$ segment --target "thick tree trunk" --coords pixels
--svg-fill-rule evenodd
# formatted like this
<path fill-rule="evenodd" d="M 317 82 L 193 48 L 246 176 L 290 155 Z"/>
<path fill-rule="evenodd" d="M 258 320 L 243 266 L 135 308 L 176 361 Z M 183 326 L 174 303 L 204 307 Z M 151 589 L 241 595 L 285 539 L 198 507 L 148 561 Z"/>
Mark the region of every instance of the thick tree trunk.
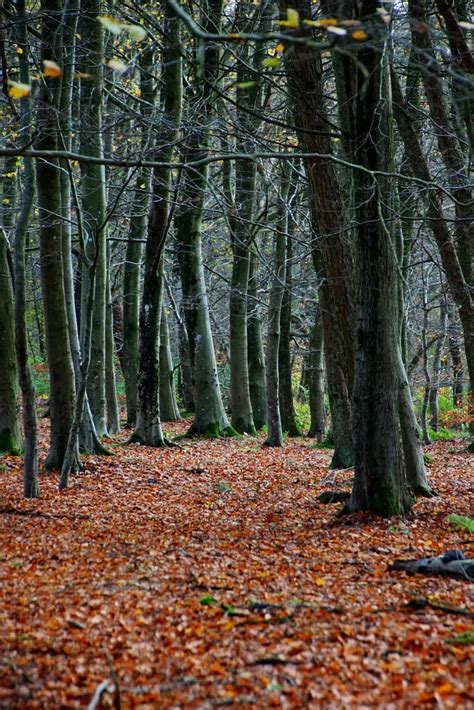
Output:
<path fill-rule="evenodd" d="M 50 382 L 51 447 L 45 464 L 46 469 L 61 468 L 65 454 L 73 413 L 75 391 L 65 296 L 62 250 L 60 167 L 56 160 L 38 159 L 36 172 L 39 216 L 41 275 Z M 58 149 L 56 113 L 57 80 L 44 77 L 40 90 L 38 100 L 36 148 L 40 150 L 54 150 Z M 47 60 L 60 60 L 56 48 L 61 36 L 60 25 L 61 3 L 57 0 L 45 0 L 42 4 L 42 49 L 41 58 Z M 74 468 L 79 466 L 76 460 Z"/>
<path fill-rule="evenodd" d="M 334 164 L 330 159 L 308 158 L 306 164 L 312 198 L 314 217 L 314 243 L 313 254 L 316 268 L 322 278 L 320 297 L 328 386 L 335 450 L 332 466 L 346 468 L 353 464 L 352 424 L 351 419 L 351 400 L 354 378 L 354 309 L 352 245 L 348 238 L 345 228 L 341 185 Z M 333 152 L 329 135 L 322 79 L 322 67 L 320 57 L 316 50 L 305 45 L 296 45 L 288 48 L 286 67 L 295 109 L 295 120 L 301 128 L 299 139 L 305 151 L 329 155 Z M 311 19 L 310 3 L 306 0 L 298 0 L 292 7 L 298 10 L 301 18 Z"/>
<path fill-rule="evenodd" d="M 404 460 L 402 455 L 399 403 L 399 366 L 398 267 L 394 236 L 390 231 L 389 187 L 384 179 L 359 170 L 355 175 L 356 193 L 356 264 L 357 286 L 356 361 L 353 414 L 355 459 L 354 485 L 348 507 L 351 511 L 368 510 L 387 516 L 398 514 L 409 509 Z M 361 72 L 359 64 L 352 67 L 352 78 L 354 82 L 355 156 L 358 163 L 368 171 L 390 171 L 392 156 L 391 125 L 391 98 L 387 58 L 389 48 L 377 18 L 378 1 L 365 0 L 360 8 L 370 40 L 358 50 L 357 58 L 366 69 L 367 74 Z"/>

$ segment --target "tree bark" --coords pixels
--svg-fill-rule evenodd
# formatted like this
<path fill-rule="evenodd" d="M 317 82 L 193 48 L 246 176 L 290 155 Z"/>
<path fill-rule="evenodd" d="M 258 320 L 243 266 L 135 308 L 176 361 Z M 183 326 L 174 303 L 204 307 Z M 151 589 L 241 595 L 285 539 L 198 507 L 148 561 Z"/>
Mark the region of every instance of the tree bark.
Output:
<path fill-rule="evenodd" d="M 341 185 L 332 159 L 308 158 L 306 164 L 312 200 L 314 232 L 313 258 L 317 272 L 321 275 L 320 301 L 324 335 L 324 343 L 328 385 L 335 450 L 332 466 L 346 468 L 353 464 L 351 401 L 354 379 L 354 319 L 353 264 L 352 246 L 345 229 Z M 286 69 L 293 101 L 295 119 L 301 128 L 299 139 L 304 151 L 331 155 L 332 149 L 328 128 L 322 80 L 322 68 L 320 56 L 315 49 L 305 45 L 288 46 Z M 310 3 L 306 0 L 300 0 L 291 6 L 298 10 L 301 18 L 311 19 Z"/>
<path fill-rule="evenodd" d="M 61 468 L 66 450 L 70 427 L 72 422 L 75 392 L 65 296 L 62 249 L 60 168 L 56 159 L 38 159 L 36 172 L 39 216 L 41 275 L 50 382 L 51 445 L 45 465 L 46 469 Z M 56 103 L 58 99 L 58 89 L 57 80 L 43 77 L 38 97 L 36 149 L 41 150 L 58 150 L 58 141 L 56 115 Z M 61 36 L 61 3 L 57 0 L 44 0 L 42 4 L 42 39 L 41 60 L 60 60 L 57 44 Z M 79 466 L 76 460 L 74 468 Z"/>
<path fill-rule="evenodd" d="M 171 169 L 164 165 L 153 169 L 152 200 L 149 217 L 147 238 L 145 250 L 145 267 L 139 327 L 139 365 L 137 389 L 137 423 L 132 439 L 150 446 L 160 447 L 165 443 L 161 427 L 159 401 L 159 341 L 163 286 L 161 262 L 169 225 L 169 202 L 171 183 Z M 181 83 L 181 59 L 179 21 L 170 6 L 166 3 L 165 12 L 165 41 L 162 57 L 162 102 L 164 110 L 165 122 L 158 137 L 154 156 L 157 161 L 170 163 L 174 150 L 174 144 L 178 136 L 181 117 L 182 96 Z"/>
<path fill-rule="evenodd" d="M 91 361 L 88 385 L 88 395 L 97 433 L 100 437 L 107 433 L 106 414 L 106 280 L 107 265 L 105 217 L 106 213 L 106 178 L 104 166 L 83 161 L 81 165 L 81 195 L 87 255 L 87 261 L 93 260 L 95 248 L 99 249 L 95 282 Z M 89 75 L 90 79 L 81 82 L 80 112 L 81 122 L 80 138 L 81 154 L 99 158 L 103 157 L 103 130 L 102 121 L 104 42 L 102 24 L 96 20 L 101 13 L 101 4 L 99 0 L 82 0 L 79 22 L 79 33 L 82 39 L 82 45 L 79 63 L 81 71 Z M 82 310 L 86 308 L 88 288 L 87 281 L 87 270 L 82 274 L 83 278 Z M 82 327 L 81 342 L 83 333 L 84 314 L 81 318 Z"/>

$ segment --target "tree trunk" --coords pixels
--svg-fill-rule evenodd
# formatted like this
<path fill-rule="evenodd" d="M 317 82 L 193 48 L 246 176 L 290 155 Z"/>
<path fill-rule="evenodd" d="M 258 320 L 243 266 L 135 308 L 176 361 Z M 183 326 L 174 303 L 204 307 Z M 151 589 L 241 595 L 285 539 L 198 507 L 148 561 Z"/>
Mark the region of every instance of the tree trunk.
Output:
<path fill-rule="evenodd" d="M 98 436 L 107 434 L 106 417 L 106 275 L 107 268 L 105 216 L 106 212 L 106 178 L 104 166 L 83 161 L 81 165 L 81 194 L 87 261 L 93 260 L 96 247 L 99 251 L 96 271 L 93 320 L 91 362 L 88 384 L 88 396 Z M 103 137 L 102 114 L 104 45 L 102 24 L 96 20 L 101 13 L 101 3 L 97 0 L 82 0 L 79 22 L 79 33 L 83 39 L 80 61 L 80 70 L 89 75 L 90 79 L 81 82 L 80 113 L 80 145 L 82 154 L 98 158 L 103 157 Z M 86 306 L 88 288 L 86 271 L 83 275 L 82 311 Z M 81 342 L 83 339 L 84 314 L 81 318 Z"/>
<path fill-rule="evenodd" d="M 267 413 L 265 358 L 262 335 L 262 326 L 258 298 L 258 284 L 259 278 L 256 253 L 252 250 L 250 254 L 250 265 L 247 301 L 247 326 L 249 383 L 252 412 L 255 428 L 260 431 L 265 425 Z"/>
<path fill-rule="evenodd" d="M 345 231 L 342 189 L 333 161 L 316 157 L 305 159 L 312 200 L 314 241 L 313 254 L 316 270 L 320 273 L 322 281 L 320 297 L 328 388 L 335 448 L 332 466 L 346 468 L 353 464 L 353 454 L 351 404 L 354 376 L 354 307 L 352 246 Z M 294 108 L 295 120 L 301 129 L 299 137 L 300 142 L 306 152 L 331 155 L 332 149 L 326 118 L 326 109 L 323 89 L 321 60 L 317 50 L 305 45 L 296 45 L 288 48 L 286 66 Z M 300 0 L 291 6 L 298 10 L 301 18 L 311 19 L 310 3 L 306 0 Z"/>
<path fill-rule="evenodd" d="M 288 209 L 287 205 L 290 183 L 291 166 L 287 163 L 282 163 L 282 173 L 278 198 L 278 215 L 276 225 L 276 237 L 274 255 L 273 280 L 270 295 L 268 313 L 266 364 L 267 381 L 266 385 L 268 434 L 265 444 L 269 446 L 283 446 L 282 424 L 280 414 L 279 391 L 279 361 L 280 330 L 281 310 L 285 288 L 286 252 L 286 245 L 288 229 Z"/>
<path fill-rule="evenodd" d="M 431 37 L 426 0 L 409 0 L 409 15 L 412 22 L 412 40 L 427 99 L 440 154 L 444 165 L 455 204 L 456 219 L 455 224 L 457 258 L 472 299 L 474 244 L 474 202 L 472 196 L 472 181 L 466 168 L 466 162 L 450 118 L 448 106 L 444 95 L 441 76 L 442 72 L 436 58 Z M 471 313 L 469 326 L 459 311 L 464 328 L 471 327 L 465 339 L 466 356 L 469 373 L 471 406 L 474 398 L 474 317 Z M 465 41 L 458 61 L 467 66 L 470 73 L 474 70 L 474 60 Z M 465 40 L 457 24 L 458 40 Z M 451 50 L 455 38 L 451 31 Z M 469 426 L 474 435 L 474 420 Z M 445 4 L 441 1 L 439 9 L 443 10 Z"/>
<path fill-rule="evenodd" d="M 297 423 L 297 416 L 294 406 L 293 397 L 291 351 L 291 329 L 293 305 L 293 275 L 293 223 L 288 225 L 286 247 L 285 287 L 282 296 L 282 302 L 280 310 L 280 337 L 278 358 L 279 374 L 279 394 L 280 412 L 283 431 L 290 436 L 300 436 L 301 433 Z"/>
<path fill-rule="evenodd" d="M 154 158 L 164 163 L 163 167 L 155 167 L 153 171 L 152 200 L 149 217 L 148 232 L 145 250 L 145 268 L 139 326 L 139 364 L 137 390 L 137 423 L 132 439 L 147 445 L 159 447 L 165 444 L 161 427 L 159 403 L 159 338 L 163 285 L 161 262 L 169 226 L 169 203 L 171 180 L 171 169 L 165 164 L 171 161 L 180 125 L 182 97 L 181 86 L 181 60 L 179 22 L 170 6 L 166 3 L 165 12 L 165 43 L 162 56 L 162 102 L 164 110 L 165 123 L 158 135 Z"/>
<path fill-rule="evenodd" d="M 11 258 L 7 236 L 3 228 L 0 228 L 0 322 L 3 326 L 0 330 L 0 361 L 2 365 L 2 374 L 0 378 L 0 453 L 19 454 L 22 448 L 21 439 L 19 413 L 19 405 L 17 397 L 17 365 L 15 347 L 15 329 Z"/>
<path fill-rule="evenodd" d="M 230 221 L 233 253 L 230 302 L 231 407 L 231 424 L 238 432 L 252 434 L 256 431 L 253 417 L 250 391 L 248 361 L 248 324 L 247 311 L 248 287 L 250 272 L 250 247 L 253 237 L 253 225 L 256 189 L 256 165 L 255 161 L 235 160 L 235 194 L 232 202 L 229 206 L 232 212 Z M 238 128 L 236 140 L 236 151 L 240 153 L 252 152 L 254 145 L 254 137 L 257 133 L 261 122 L 262 83 L 260 76 L 261 62 L 266 52 L 260 44 L 250 59 L 248 43 L 244 43 L 239 48 L 239 61 L 237 67 L 237 111 L 236 120 Z M 271 4 L 263 5 L 256 10 L 248 0 L 240 0 L 236 17 L 236 27 L 243 28 L 251 21 L 260 33 L 268 31 L 271 23 Z M 251 17 L 252 8 L 258 17 Z"/>
<path fill-rule="evenodd" d="M 474 386 L 474 308 L 469 285 L 466 281 L 458 254 L 444 216 L 440 199 L 437 189 L 434 185 L 427 195 L 423 192 L 424 199 L 427 203 L 427 214 L 432 232 L 440 253 L 442 263 L 453 299 L 456 303 L 463 328 L 464 343 L 470 383 L 471 393 Z M 392 70 L 391 77 L 394 114 L 410 163 L 413 175 L 427 184 L 432 181 L 428 165 L 423 153 L 419 139 L 413 128 L 406 106 L 397 77 Z"/>
<path fill-rule="evenodd" d="M 120 411 L 117 396 L 117 392 L 115 372 L 115 359 L 116 353 L 114 337 L 114 319 L 112 297 L 110 278 L 110 273 L 107 269 L 106 280 L 106 356 L 105 362 L 106 384 L 106 420 L 107 430 L 109 434 L 116 434 L 120 432 Z M 107 257 L 108 264 L 110 262 L 110 253 Z"/>
<path fill-rule="evenodd" d="M 356 53 L 360 64 L 352 66 L 355 126 L 355 159 L 366 171 L 357 171 L 355 175 L 356 195 L 356 268 L 357 290 L 356 361 L 353 408 L 355 459 L 354 485 L 348 507 L 350 511 L 369 510 L 384 516 L 396 515 L 409 509 L 404 461 L 402 452 L 399 407 L 399 383 L 398 263 L 393 235 L 390 231 L 390 188 L 385 178 L 372 176 L 368 171 L 390 172 L 392 156 L 390 90 L 387 56 L 389 45 L 378 21 L 376 0 L 365 0 L 360 8 L 370 40 Z M 365 66 L 366 75 L 359 68 Z"/>
<path fill-rule="evenodd" d="M 123 354 L 122 358 L 127 410 L 127 427 L 134 427 L 136 423 L 137 395 L 137 380 L 139 349 L 140 276 L 140 271 L 143 253 L 143 242 L 146 238 L 147 216 L 151 182 L 149 168 L 140 168 L 135 183 L 134 195 L 130 213 L 129 229 L 123 276 Z M 156 93 L 152 70 L 155 59 L 154 47 L 150 45 L 145 47 L 139 56 L 140 72 L 140 108 L 145 119 L 146 114 L 153 110 Z M 140 135 L 140 151 L 146 150 L 149 140 L 150 128 L 144 119 Z"/>
<path fill-rule="evenodd" d="M 308 381 L 310 418 L 310 427 L 307 436 L 316 438 L 318 442 L 323 441 L 325 434 L 325 418 L 324 395 L 323 372 L 323 339 L 320 310 L 318 307 L 315 317 L 315 321 L 310 330 L 308 364 Z"/>
<path fill-rule="evenodd" d="M 26 280 L 25 269 L 27 235 L 35 197 L 35 168 L 32 158 L 24 158 L 24 178 L 21 202 L 15 230 L 14 253 L 14 268 L 16 352 L 20 389 L 21 389 L 24 438 L 23 481 L 23 493 L 26 498 L 37 498 L 40 494 L 38 476 L 38 452 L 36 408 L 34 385 L 28 355 L 26 309 Z M 17 33 L 18 46 L 23 52 L 19 55 L 20 73 L 20 81 L 26 84 L 30 82 L 29 61 L 29 45 L 27 37 L 27 15 L 25 9 L 25 0 L 18 0 L 16 7 L 18 24 Z M 24 139 L 29 140 L 31 136 L 30 114 L 31 110 L 31 100 L 29 95 L 21 100 L 20 108 L 21 114 L 20 120 Z"/>
<path fill-rule="evenodd" d="M 60 167 L 55 159 L 38 159 L 36 172 L 39 216 L 41 275 L 50 382 L 51 447 L 45 464 L 46 469 L 61 468 L 66 450 L 70 427 L 72 423 L 75 391 L 64 286 L 62 250 Z M 56 109 L 58 86 L 57 80 L 43 77 L 38 98 L 36 149 L 41 150 L 57 150 L 58 144 Z M 45 60 L 59 60 L 58 45 L 61 35 L 60 23 L 61 3 L 57 0 L 44 0 L 42 4 L 42 43 L 41 58 Z M 73 467 L 78 468 L 78 461 L 74 461 Z"/>
<path fill-rule="evenodd" d="M 175 395 L 173 383 L 173 373 L 174 371 L 171 350 L 168 320 L 165 308 L 163 304 L 161 318 L 159 360 L 160 374 L 160 389 L 159 393 L 160 401 L 160 412 L 162 421 L 177 421 L 181 419 Z"/>

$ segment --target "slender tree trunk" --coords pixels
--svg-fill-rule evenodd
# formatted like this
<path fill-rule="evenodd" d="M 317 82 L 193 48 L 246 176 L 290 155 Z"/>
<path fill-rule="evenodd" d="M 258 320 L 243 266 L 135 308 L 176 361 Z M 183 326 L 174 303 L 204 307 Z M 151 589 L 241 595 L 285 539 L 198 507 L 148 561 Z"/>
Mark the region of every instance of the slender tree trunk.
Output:
<path fill-rule="evenodd" d="M 432 232 L 440 253 L 442 263 L 453 299 L 456 303 L 463 328 L 464 343 L 470 383 L 471 393 L 474 386 L 474 308 L 469 285 L 466 281 L 456 247 L 453 240 L 446 222 L 437 189 L 433 187 L 424 198 L 427 203 L 427 214 Z M 406 106 L 397 77 L 392 70 L 391 77 L 394 114 L 410 163 L 413 175 L 428 184 L 433 181 L 418 137 L 413 128 Z"/>
<path fill-rule="evenodd" d="M 175 395 L 173 383 L 173 373 L 174 371 L 172 358 L 168 320 L 165 307 L 163 305 L 160 330 L 160 348 L 159 353 L 160 375 L 160 411 L 162 421 L 177 421 L 181 419 Z"/>
<path fill-rule="evenodd" d="M 22 197 L 15 231 L 14 252 L 14 267 L 16 352 L 18 367 L 19 382 L 22 396 L 22 407 L 24 438 L 23 479 L 23 490 L 25 498 L 37 498 L 40 494 L 38 476 L 38 453 L 35 393 L 32 374 L 28 356 L 26 310 L 26 248 L 28 228 L 30 222 L 35 194 L 35 168 L 32 158 L 24 158 L 24 177 Z M 20 67 L 20 81 L 26 84 L 30 82 L 29 61 L 29 45 L 27 37 L 27 18 L 25 10 L 25 0 L 18 0 L 16 8 L 18 22 L 17 37 L 18 47 L 22 50 L 19 61 Z M 29 95 L 21 100 L 20 108 L 21 114 L 21 125 L 24 139 L 29 140 L 31 133 L 31 125 L 30 120 L 31 100 Z"/>
<path fill-rule="evenodd" d="M 473 268 L 474 258 L 474 204 L 472 188 L 472 181 L 466 169 L 466 161 L 450 118 L 448 106 L 444 95 L 440 67 L 437 61 L 432 42 L 426 0 L 409 0 L 409 13 L 412 29 L 412 40 L 416 55 L 417 66 L 419 67 L 439 150 L 447 175 L 452 194 L 455 199 L 455 215 L 456 251 L 462 273 L 470 293 L 472 307 Z M 470 382 L 470 405 L 474 407 L 474 317 L 471 313 L 470 331 L 465 339 L 466 356 Z M 459 56 L 459 62 L 472 73 L 474 69 L 474 60 L 462 33 L 457 25 L 457 36 L 453 34 L 454 27 L 450 21 L 451 32 L 449 38 L 451 42 L 451 49 L 454 49 L 453 43 L 456 39 L 463 43 Z M 474 435 L 474 419 L 469 426 Z M 442 1 L 439 5 L 442 12 L 446 6 Z M 463 328 L 469 327 L 463 319 Z"/>
<path fill-rule="evenodd" d="M 150 198 L 151 178 L 149 169 L 143 168 L 138 171 L 130 214 L 129 228 L 123 276 L 123 343 L 122 358 L 127 410 L 127 427 L 134 427 L 136 423 L 137 399 L 137 381 L 139 350 L 140 277 L 140 272 L 143 255 L 143 242 L 146 237 L 148 207 Z M 140 106 L 143 117 L 153 111 L 156 95 L 156 86 L 152 71 L 155 59 L 155 53 L 152 43 L 142 50 L 139 57 L 140 73 Z M 147 121 L 143 120 L 140 136 L 140 151 L 146 150 L 150 139 L 150 131 Z"/>
<path fill-rule="evenodd" d="M 120 411 L 117 396 L 117 391 L 115 371 L 115 366 L 116 352 L 114 338 L 114 321 L 110 274 L 108 269 L 106 277 L 106 358 L 105 362 L 106 374 L 106 417 L 107 431 L 111 434 L 116 434 L 120 432 Z M 108 264 L 110 262 L 110 253 L 107 257 Z"/>
<path fill-rule="evenodd" d="M 88 386 L 88 395 L 97 433 L 100 437 L 107 433 L 106 418 L 106 362 L 106 235 L 105 224 L 106 206 L 105 173 L 104 166 L 83 162 L 81 166 L 81 194 L 87 255 L 87 259 L 92 260 L 96 244 L 99 251 L 95 284 L 91 363 Z M 101 13 L 101 3 L 97 0 L 82 0 L 79 27 L 79 33 L 81 37 L 80 69 L 92 78 L 81 82 L 81 154 L 99 158 L 103 157 L 102 113 L 104 41 L 102 24 L 96 20 Z M 82 310 L 86 307 L 88 289 L 86 271 L 83 275 L 83 283 Z M 84 329 L 81 334 L 81 342 L 84 336 Z M 83 328 L 84 315 L 81 318 Z"/>
<path fill-rule="evenodd" d="M 448 308 L 448 341 L 452 372 L 452 395 L 454 407 L 461 407 L 463 402 L 463 362 L 461 352 L 459 345 L 460 335 L 454 308 L 449 303 Z"/>
<path fill-rule="evenodd" d="M 266 372 L 262 333 L 262 325 L 258 300 L 258 287 L 259 275 L 257 265 L 257 257 L 255 251 L 251 249 L 250 256 L 250 265 L 247 301 L 248 364 L 250 396 L 255 429 L 260 430 L 265 426 L 267 413 L 266 390 Z"/>
<path fill-rule="evenodd" d="M 256 433 L 251 404 L 248 362 L 248 324 L 247 311 L 248 287 L 250 272 L 250 247 L 253 236 L 253 224 L 256 189 L 256 165 L 254 161 L 235 160 L 235 190 L 232 208 L 231 231 L 233 255 L 230 302 L 230 346 L 231 368 L 231 424 L 238 432 L 252 434 Z M 237 68 L 237 123 L 239 128 L 236 139 L 236 150 L 240 153 L 251 152 L 261 121 L 260 116 L 262 98 L 262 83 L 260 77 L 261 62 L 265 54 L 262 46 L 257 47 L 251 59 L 248 46 L 245 42 L 239 49 L 239 60 Z M 265 32 L 270 28 L 271 16 L 271 6 L 263 4 L 255 13 L 259 14 L 258 19 L 252 18 L 252 23 L 257 26 L 259 32 Z M 244 27 L 249 21 L 254 6 L 247 0 L 241 0 L 238 7 L 237 26 Z"/>
<path fill-rule="evenodd" d="M 315 317 L 315 321 L 310 330 L 308 364 L 308 388 L 309 392 L 310 426 L 307 436 L 316 438 L 318 442 L 323 441 L 325 434 L 325 418 L 324 395 L 323 372 L 323 338 L 320 311 L 318 307 Z"/>
<path fill-rule="evenodd" d="M 436 342 L 433 360 L 433 368 L 432 385 L 430 391 L 430 420 L 429 424 L 433 431 L 437 432 L 439 425 L 439 405 L 438 398 L 442 367 L 442 354 L 446 338 L 447 328 L 447 313 L 446 304 L 442 302 L 440 308 L 440 337 Z"/>
<path fill-rule="evenodd" d="M 286 255 L 285 284 L 280 312 L 280 337 L 278 358 L 279 374 L 279 393 L 280 413 L 283 431 L 290 436 L 300 436 L 301 433 L 297 423 L 297 417 L 294 405 L 293 396 L 291 349 L 291 331 L 293 308 L 293 233 L 293 221 L 288 226 L 288 230 L 286 242 Z"/>
<path fill-rule="evenodd" d="M 286 245 L 288 229 L 288 214 L 287 201 L 289 192 L 291 166 L 287 163 L 282 163 L 282 174 L 278 199 L 278 214 L 276 226 L 276 237 L 274 253 L 274 273 L 269 302 L 268 316 L 266 362 L 267 384 L 266 388 L 267 396 L 267 411 L 268 433 L 265 445 L 270 446 L 283 446 L 283 433 L 280 413 L 279 390 L 279 364 L 278 360 L 280 341 L 280 331 L 281 311 L 285 286 L 286 256 Z"/>
<path fill-rule="evenodd" d="M 19 407 L 17 395 L 17 364 L 15 348 L 15 329 L 13 287 L 12 280 L 13 276 L 10 249 L 6 233 L 3 228 L 0 228 L 0 322 L 3 326 L 0 330 L 0 361 L 2 365 L 2 375 L 0 379 L 0 453 L 19 454 L 22 448 L 20 430 Z"/>
<path fill-rule="evenodd" d="M 147 240 L 145 250 L 145 267 L 139 327 L 139 364 L 137 390 L 137 423 L 132 439 L 147 445 L 159 447 L 165 444 L 161 427 L 159 401 L 159 349 L 160 321 L 162 305 L 163 281 L 161 270 L 161 261 L 169 226 L 169 204 L 171 181 L 171 171 L 167 164 L 153 169 L 152 201 L 149 217 Z M 180 125 L 182 97 L 181 86 L 181 56 L 179 38 L 179 22 L 170 6 L 166 4 L 165 33 L 166 42 L 163 49 L 162 62 L 162 100 L 165 122 L 156 140 L 159 145 L 155 150 L 155 159 L 165 164 L 171 161 Z"/>

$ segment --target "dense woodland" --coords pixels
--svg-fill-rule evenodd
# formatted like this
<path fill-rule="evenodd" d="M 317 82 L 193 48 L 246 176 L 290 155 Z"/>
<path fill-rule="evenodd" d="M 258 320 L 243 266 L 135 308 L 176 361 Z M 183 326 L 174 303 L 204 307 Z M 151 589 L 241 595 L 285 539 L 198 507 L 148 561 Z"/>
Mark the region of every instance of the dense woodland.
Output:
<path fill-rule="evenodd" d="M 468 707 L 472 699 L 471 557 L 474 352 L 473 263 L 474 25 L 467 0 L 279 0 L 116 0 L 4 0 L 0 4 L 1 119 L 0 338 L 0 481 L 1 513 L 0 708 L 111 707 Z"/>
<path fill-rule="evenodd" d="M 130 440 L 154 447 L 166 445 L 161 423 L 193 413 L 189 435 L 227 436 L 267 429 L 267 446 L 282 446 L 284 434 L 300 434 L 294 400 L 297 395 L 310 409 L 309 435 L 334 441 L 333 468 L 356 468 L 348 510 L 371 510 L 388 516 L 408 509 L 414 496 L 432 494 L 425 474 L 421 444 L 440 428 L 440 390 L 457 426 L 472 426 L 471 404 L 474 370 L 472 148 L 473 64 L 467 3 L 419 0 L 401 3 L 274 2 L 116 3 L 111 10 L 95 0 L 2 4 L 2 139 L 1 324 L 0 437 L 3 452 L 22 450 L 17 382 L 21 389 L 24 436 L 24 493 L 38 496 L 35 369 L 47 362 L 51 439 L 45 469 L 60 469 L 62 489 L 80 466 L 80 452 L 105 453 L 101 437 L 120 432 L 120 392 L 124 392 Z"/>

